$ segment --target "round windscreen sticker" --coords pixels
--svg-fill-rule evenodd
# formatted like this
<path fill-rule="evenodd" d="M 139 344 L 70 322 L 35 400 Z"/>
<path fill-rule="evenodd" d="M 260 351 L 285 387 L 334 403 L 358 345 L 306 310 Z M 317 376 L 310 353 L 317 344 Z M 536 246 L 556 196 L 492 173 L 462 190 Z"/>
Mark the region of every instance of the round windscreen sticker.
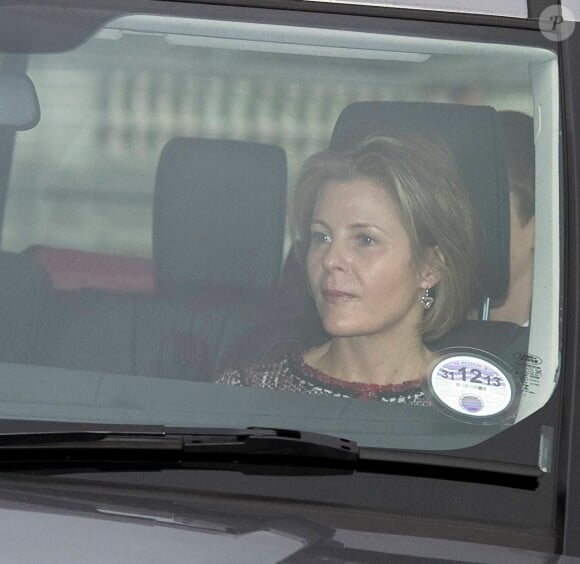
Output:
<path fill-rule="evenodd" d="M 434 400 L 449 413 L 474 422 L 478 420 L 485 422 L 491 419 L 496 420 L 503 415 L 511 412 L 519 393 L 516 383 L 508 367 L 500 360 L 482 351 L 474 351 L 470 349 L 464 351 L 456 349 L 447 353 L 443 351 L 431 366 L 428 375 L 429 389 Z"/>

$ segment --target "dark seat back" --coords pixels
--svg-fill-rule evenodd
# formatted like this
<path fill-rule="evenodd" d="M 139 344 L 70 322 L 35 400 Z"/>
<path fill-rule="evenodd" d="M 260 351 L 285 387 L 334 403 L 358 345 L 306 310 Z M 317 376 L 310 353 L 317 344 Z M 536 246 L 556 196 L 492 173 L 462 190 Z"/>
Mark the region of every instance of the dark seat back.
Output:
<path fill-rule="evenodd" d="M 170 141 L 163 150 L 158 168 L 154 210 L 153 259 L 158 288 L 163 292 L 190 295 L 201 289 L 232 291 L 246 290 L 263 294 L 270 291 L 277 280 L 281 263 L 284 229 L 286 191 L 286 159 L 284 151 L 276 146 L 240 141 L 177 138 Z"/>
<path fill-rule="evenodd" d="M 157 354 L 149 363 L 157 375 L 194 373 L 196 379 L 209 379 L 222 365 L 234 343 L 252 331 L 268 309 L 270 298 L 277 281 L 282 260 L 286 194 L 286 155 L 280 147 L 250 142 L 177 138 L 170 141 L 163 150 L 158 168 L 154 212 L 153 259 L 159 298 L 153 301 L 140 297 L 137 307 L 137 328 L 144 356 L 158 343 Z"/>
<path fill-rule="evenodd" d="M 36 361 L 41 364 L 126 374 L 194 380 L 210 380 L 232 343 L 253 329 L 265 308 L 281 265 L 286 187 L 286 163 L 284 151 L 277 147 L 246 142 L 178 138 L 169 142 L 163 151 L 158 168 L 154 200 L 153 267 L 156 285 L 153 292 L 115 292 L 89 289 L 51 291 L 41 324 Z"/>

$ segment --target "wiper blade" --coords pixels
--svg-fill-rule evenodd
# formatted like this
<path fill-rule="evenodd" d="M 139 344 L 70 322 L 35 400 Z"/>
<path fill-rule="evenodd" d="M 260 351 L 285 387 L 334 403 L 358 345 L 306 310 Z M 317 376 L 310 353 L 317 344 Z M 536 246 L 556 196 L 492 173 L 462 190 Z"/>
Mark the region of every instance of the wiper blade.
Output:
<path fill-rule="evenodd" d="M 311 458 L 340 462 L 356 461 L 358 457 L 358 446 L 354 441 L 317 433 L 269 428 L 250 427 L 245 429 L 170 429 L 136 432 L 131 431 L 101 430 L 9 433 L 0 435 L 0 453 L 11 451 L 83 448 L 121 450 L 146 450 L 177 451 L 183 454 L 269 456 Z"/>
<path fill-rule="evenodd" d="M 26 467 L 31 469 L 42 461 L 62 469 L 63 460 L 76 469 L 87 467 L 133 469 L 137 467 L 158 468 L 186 468 L 236 470 L 250 474 L 361 473 L 394 474 L 457 481 L 494 484 L 512 488 L 535 490 L 543 473 L 538 466 L 468 458 L 445 453 L 367 448 L 361 448 L 353 441 L 328 435 L 302 431 L 255 427 L 243 429 L 179 428 L 150 427 L 142 431 L 106 429 L 92 430 L 12 433 L 0 434 L 0 470 L 8 465 L 29 462 Z"/>
<path fill-rule="evenodd" d="M 370 448 L 361 448 L 359 452 L 359 461 L 357 465 L 357 471 L 377 472 L 376 468 L 389 467 L 391 473 L 410 476 L 426 476 L 437 479 L 494 484 L 518 489 L 533 490 L 539 486 L 539 479 L 545 474 L 538 466 L 490 460 L 475 459 L 444 453 L 417 451 L 404 451 Z"/>
<path fill-rule="evenodd" d="M 357 461 L 359 452 L 359 448 L 356 442 L 338 437 L 318 433 L 279 429 L 255 427 L 251 427 L 240 433 L 230 434 L 226 431 L 208 434 L 188 435 L 183 444 L 183 452 L 190 453 L 240 454 L 249 455 L 271 455 L 295 457 L 318 458 L 330 461 Z"/>

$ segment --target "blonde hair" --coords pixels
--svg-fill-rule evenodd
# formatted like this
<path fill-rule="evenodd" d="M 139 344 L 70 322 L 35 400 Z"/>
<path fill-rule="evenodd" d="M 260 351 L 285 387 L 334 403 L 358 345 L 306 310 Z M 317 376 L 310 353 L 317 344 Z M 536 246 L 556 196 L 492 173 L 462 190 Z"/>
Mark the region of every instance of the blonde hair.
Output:
<path fill-rule="evenodd" d="M 441 337 L 466 317 L 476 293 L 477 267 L 479 262 L 476 243 L 478 235 L 474 211 L 461 181 L 455 164 L 447 147 L 440 141 L 436 142 L 422 137 L 396 139 L 387 137 L 374 137 L 366 140 L 351 151 L 344 153 L 325 151 L 314 155 L 305 162 L 296 186 L 290 220 L 291 234 L 298 257 L 304 263 L 310 242 L 310 224 L 317 196 L 321 188 L 331 181 L 346 181 L 362 178 L 370 180 L 384 188 L 398 205 L 400 218 L 409 238 L 416 266 L 422 265 L 427 250 L 433 249 L 431 264 L 442 276 L 435 288 L 436 296 L 432 308 L 426 311 L 418 330 L 426 342 Z"/>

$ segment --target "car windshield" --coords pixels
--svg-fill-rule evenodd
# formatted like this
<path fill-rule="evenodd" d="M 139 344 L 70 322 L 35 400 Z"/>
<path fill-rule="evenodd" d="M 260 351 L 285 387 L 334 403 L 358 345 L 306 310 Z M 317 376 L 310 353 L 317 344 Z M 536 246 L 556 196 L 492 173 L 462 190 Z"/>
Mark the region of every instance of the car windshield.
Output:
<path fill-rule="evenodd" d="M 514 41 L 482 42 L 463 30 L 396 21 L 317 24 L 184 7 L 179 13 L 80 11 L 78 19 L 44 6 L 47 16 L 36 20 L 34 8 L 0 7 L 0 20 L 18 29 L 0 50 L 0 191 L 2 204 L 0 306 L 0 418 L 59 422 L 242 428 L 252 426 L 297 429 L 341 436 L 367 447 L 433 450 L 469 448 L 498 433 L 508 434 L 547 403 L 558 385 L 560 281 L 559 73 L 556 54 L 530 34 Z"/>

